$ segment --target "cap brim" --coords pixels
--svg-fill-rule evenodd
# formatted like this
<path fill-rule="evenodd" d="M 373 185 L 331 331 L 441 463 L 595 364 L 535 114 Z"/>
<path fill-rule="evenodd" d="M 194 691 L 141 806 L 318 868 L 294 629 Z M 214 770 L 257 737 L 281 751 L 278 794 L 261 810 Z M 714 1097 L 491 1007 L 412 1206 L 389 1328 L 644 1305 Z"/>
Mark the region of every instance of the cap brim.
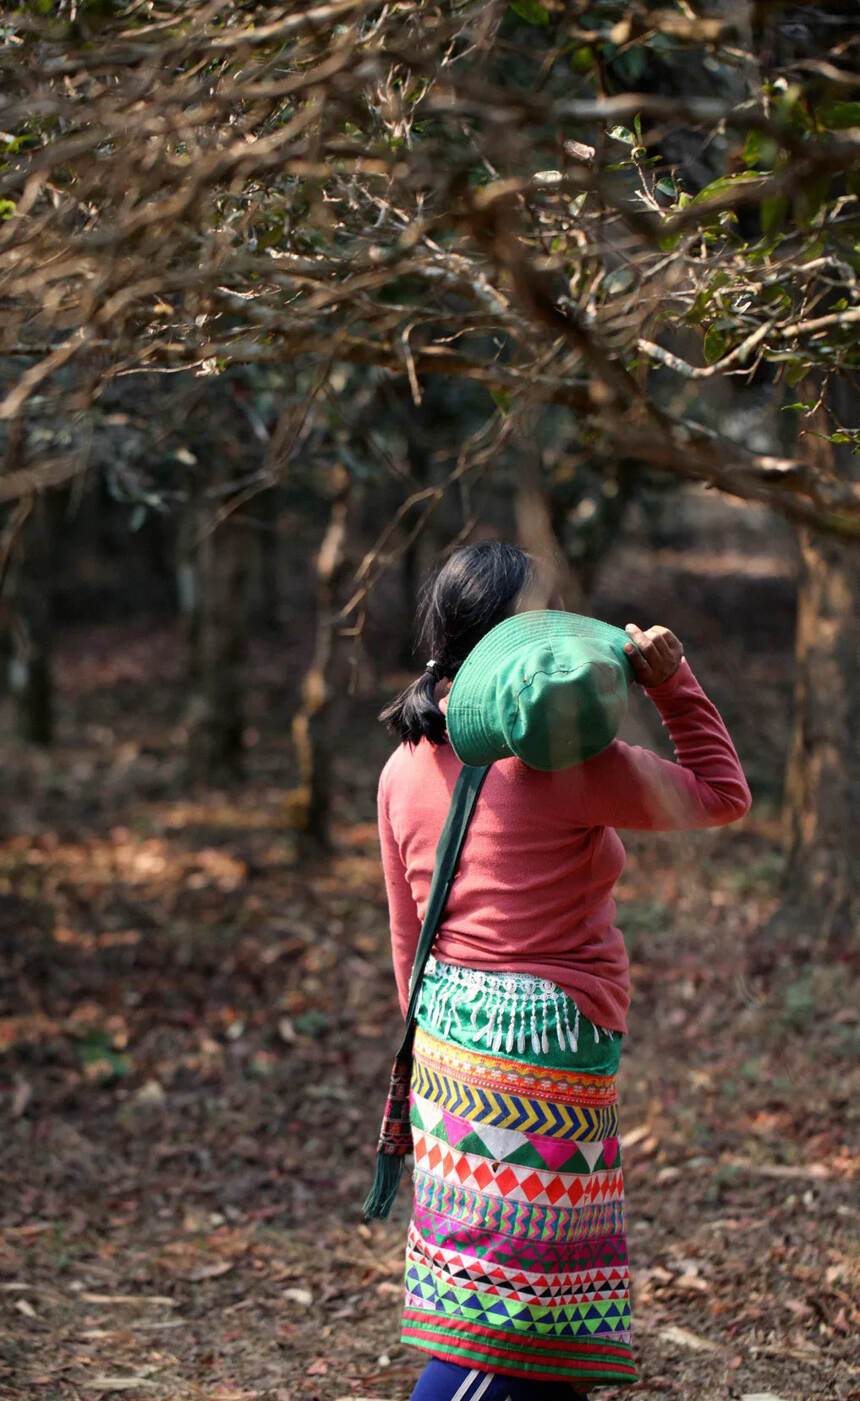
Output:
<path fill-rule="evenodd" d="M 632 667 L 624 651 L 628 637 L 622 630 L 601 620 L 558 610 L 535 610 L 516 614 L 497 625 L 478 642 L 457 672 L 449 691 L 446 718 L 449 741 L 454 752 L 464 764 L 482 766 L 513 755 L 513 751 L 500 736 L 497 728 L 491 731 L 486 722 L 486 700 L 476 705 L 470 697 L 481 677 L 491 675 L 499 664 L 509 662 L 518 649 L 558 640 L 560 636 L 589 638 L 609 645 L 626 667 L 629 679 L 633 677 Z"/>

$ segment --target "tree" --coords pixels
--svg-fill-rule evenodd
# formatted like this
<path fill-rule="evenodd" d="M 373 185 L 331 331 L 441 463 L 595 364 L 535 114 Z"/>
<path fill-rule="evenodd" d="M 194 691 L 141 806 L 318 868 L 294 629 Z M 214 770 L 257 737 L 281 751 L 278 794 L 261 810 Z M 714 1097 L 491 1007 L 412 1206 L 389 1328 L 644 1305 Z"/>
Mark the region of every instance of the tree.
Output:
<path fill-rule="evenodd" d="M 849 65 L 856 15 L 848 0 L 817 6 L 677 0 L 656 10 L 642 0 L 518 0 L 513 3 L 338 0 L 304 6 L 207 4 L 134 6 L 83 2 L 72 20 L 25 4 L 9 18 L 0 49 L 6 158 L 0 175 L 2 286 L 7 306 L 0 422 L 33 421 L 53 398 L 72 416 L 90 413 L 115 377 L 189 369 L 213 377 L 235 364 L 312 366 L 323 379 L 333 364 L 372 366 L 405 375 L 416 405 L 428 375 L 449 375 L 486 387 L 496 404 L 487 417 L 515 424 L 541 404 L 567 414 L 571 439 L 594 470 L 645 465 L 771 506 L 806 530 L 855 544 L 860 532 L 860 482 L 839 460 L 806 451 L 802 441 L 751 447 L 734 431 L 722 405 L 738 380 L 766 387 L 784 404 L 810 380 L 818 387 L 793 410 L 805 431 L 827 413 L 826 440 L 853 453 L 860 440 L 847 390 L 860 362 L 857 215 L 860 192 L 860 110 Z M 81 453 L 38 458 L 0 481 L 6 501 L 81 472 Z M 352 599 L 363 599 L 372 571 L 364 567 Z"/>
<path fill-rule="evenodd" d="M 208 375 L 236 362 L 282 362 L 311 354 L 405 370 L 415 389 L 428 372 L 465 375 L 507 397 L 568 406 L 599 461 L 620 453 L 770 504 L 802 522 L 856 537 L 860 507 L 857 485 L 819 471 L 801 458 L 750 452 L 710 422 L 701 389 L 710 380 L 774 369 L 788 381 L 856 368 L 858 307 L 854 246 L 859 114 L 840 63 L 852 22 L 848 5 L 804 12 L 804 47 L 781 40 L 797 8 L 676 4 L 653 14 L 645 4 L 408 4 L 380 10 L 362 0 L 337 0 L 313 7 L 256 6 L 253 21 L 233 5 L 190 5 L 177 26 L 173 8 L 81 5 L 71 23 L 25 5 L 11 17 L 0 54 L 7 95 L 0 112 L 9 139 L 2 177 L 4 292 L 11 312 L 3 348 L 25 366 L 0 407 L 8 420 L 45 392 L 64 365 L 80 365 L 77 408 L 117 374 L 187 364 Z M 662 343 L 679 326 L 695 329 L 706 363 L 692 363 Z"/>
<path fill-rule="evenodd" d="M 855 877 L 857 834 L 860 824 L 860 698 L 860 552 L 843 541 L 804 529 L 800 536 L 801 578 L 797 632 L 797 673 L 794 734 L 787 772 L 785 896 L 767 941 L 772 954 L 773 936 L 789 929 L 794 945 L 807 957 L 812 953 L 843 959 L 856 952 L 856 932 L 860 926 L 860 895 Z M 844 445 L 832 444 L 832 423 L 819 407 L 805 440 L 809 456 L 831 471 L 839 454 L 846 476 L 860 476 Z"/>
<path fill-rule="evenodd" d="M 59 516 L 63 503 L 57 493 L 20 503 L 9 522 L 4 565 L 4 593 L 13 648 L 8 663 L 8 683 L 15 702 L 16 728 L 20 738 L 31 743 L 49 746 L 54 732 L 52 655 L 53 647 L 55 560 Z"/>

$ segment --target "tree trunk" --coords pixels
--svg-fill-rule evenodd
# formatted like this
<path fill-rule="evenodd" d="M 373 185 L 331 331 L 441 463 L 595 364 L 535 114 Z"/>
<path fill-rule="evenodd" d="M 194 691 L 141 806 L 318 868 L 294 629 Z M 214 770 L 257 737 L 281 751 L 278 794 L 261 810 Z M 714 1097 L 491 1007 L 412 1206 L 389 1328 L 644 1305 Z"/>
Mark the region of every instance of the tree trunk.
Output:
<path fill-rule="evenodd" d="M 200 618 L 200 581 L 198 576 L 199 552 L 197 542 L 202 525 L 201 511 L 190 503 L 182 509 L 178 525 L 175 549 L 175 578 L 177 603 L 187 650 L 189 679 L 194 690 L 198 687 L 200 679 L 196 672 L 200 654 L 198 634 Z"/>
<path fill-rule="evenodd" d="M 556 530 L 541 473 L 540 450 L 536 445 L 523 442 L 523 458 L 518 470 L 515 506 L 516 529 L 519 542 L 532 557 L 536 565 L 536 576 L 528 602 L 530 607 L 541 608 L 560 606 L 570 611 L 582 613 L 585 601 L 580 582 L 565 557 Z"/>
<path fill-rule="evenodd" d="M 188 760 L 191 777 L 207 783 L 236 777 L 241 773 L 242 743 L 244 724 L 243 693 L 246 634 L 245 584 L 246 580 L 246 540 L 243 530 L 229 519 L 218 528 L 204 527 L 198 546 L 196 576 L 199 587 L 196 612 L 192 674 L 196 687 L 189 710 Z"/>
<path fill-rule="evenodd" d="M 785 817 L 787 860 L 782 902 L 769 932 L 772 954 L 777 952 L 776 934 L 785 936 L 785 945 L 804 956 L 847 958 L 860 923 L 860 896 L 855 878 L 860 822 L 860 552 L 856 544 L 803 530 L 800 537 L 801 567 L 796 645 L 795 720 L 786 778 Z M 810 433 L 803 440 L 816 465 L 856 474 L 856 458 Z M 818 433 L 831 433 L 835 426 L 820 412 L 813 425 Z M 851 409 L 834 396 L 836 411 L 846 423 Z"/>
<path fill-rule="evenodd" d="M 846 953 L 860 923 L 860 897 L 855 877 L 860 823 L 860 553 L 855 545 L 803 532 L 800 543 L 802 564 L 798 608 L 794 731 L 786 780 L 786 829 L 787 863 L 784 900 L 777 923 L 795 928 L 804 944 L 836 955 Z"/>
<path fill-rule="evenodd" d="M 317 600 L 314 656 L 302 684 L 302 704 L 293 719 L 292 734 L 298 760 L 299 786 L 287 795 L 287 807 L 291 824 L 319 843 L 326 844 L 329 838 L 330 776 L 333 732 L 332 711 L 337 692 L 335 675 L 340 653 L 336 620 L 337 586 L 346 564 L 351 478 L 344 468 L 338 467 L 335 472 L 328 527 L 316 561 Z"/>
<path fill-rule="evenodd" d="M 13 650 L 8 665 L 9 687 L 15 701 L 15 726 L 18 736 L 26 742 L 47 746 L 53 739 L 53 686 L 52 663 L 53 637 L 54 547 L 58 519 L 65 497 L 54 492 L 36 498 L 20 526 L 20 534 L 11 546 L 13 552 L 7 583 Z"/>

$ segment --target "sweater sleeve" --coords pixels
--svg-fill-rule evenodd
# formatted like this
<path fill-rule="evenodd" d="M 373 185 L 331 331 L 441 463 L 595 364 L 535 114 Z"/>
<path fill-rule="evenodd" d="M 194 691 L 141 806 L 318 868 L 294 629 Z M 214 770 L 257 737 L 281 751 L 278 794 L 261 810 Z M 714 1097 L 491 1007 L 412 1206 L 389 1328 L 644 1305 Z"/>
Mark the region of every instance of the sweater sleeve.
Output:
<path fill-rule="evenodd" d="M 677 830 L 721 826 L 742 817 L 749 809 L 751 797 L 739 760 L 720 713 L 702 690 L 687 662 L 683 660 L 677 672 L 662 685 L 645 690 L 661 715 L 675 748 L 675 763 L 664 759 L 649 750 L 617 741 L 609 749 L 569 773 L 571 786 L 567 808 L 568 817 L 582 818 L 583 824 L 645 830 Z"/>
<path fill-rule="evenodd" d="M 390 822 L 386 793 L 385 773 L 383 771 L 378 790 L 378 819 L 382 864 L 387 894 L 394 969 L 401 1010 L 405 1017 L 408 1000 L 408 986 L 417 947 L 421 924 L 406 874 L 405 865 Z"/>

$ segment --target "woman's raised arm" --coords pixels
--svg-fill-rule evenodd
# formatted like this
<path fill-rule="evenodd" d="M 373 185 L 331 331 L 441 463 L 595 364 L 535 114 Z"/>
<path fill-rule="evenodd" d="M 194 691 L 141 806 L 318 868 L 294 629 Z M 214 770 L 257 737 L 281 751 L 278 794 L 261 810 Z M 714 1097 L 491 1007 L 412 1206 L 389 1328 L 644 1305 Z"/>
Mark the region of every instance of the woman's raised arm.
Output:
<path fill-rule="evenodd" d="M 705 694 L 685 659 L 678 639 L 661 627 L 644 632 L 630 624 L 628 630 L 637 650 L 630 658 L 649 698 L 654 702 L 673 741 L 676 762 L 666 760 L 649 750 L 617 741 L 601 754 L 560 775 L 567 819 L 580 826 L 602 825 L 637 830 L 680 830 L 724 825 L 740 818 L 749 810 L 751 798 L 738 756 L 719 711 Z"/>

